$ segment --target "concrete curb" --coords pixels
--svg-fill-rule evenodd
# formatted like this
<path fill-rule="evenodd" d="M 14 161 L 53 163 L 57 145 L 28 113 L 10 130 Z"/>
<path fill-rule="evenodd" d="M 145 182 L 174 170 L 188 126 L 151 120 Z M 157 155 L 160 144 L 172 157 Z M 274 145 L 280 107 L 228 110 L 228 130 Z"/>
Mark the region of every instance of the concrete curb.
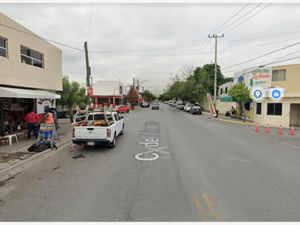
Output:
<path fill-rule="evenodd" d="M 20 173 L 29 167 L 31 162 L 36 161 L 37 163 L 38 159 L 40 159 L 49 157 L 54 154 L 61 150 L 64 146 L 72 140 L 72 138 L 67 138 L 69 139 L 63 140 L 57 145 L 58 149 L 57 150 L 49 149 L 46 150 L 42 152 L 35 154 L 32 156 L 26 159 L 20 161 L 0 171 L 0 182 L 3 181 L 4 181 Z M 26 150 L 28 147 L 24 148 L 22 148 L 22 150 Z"/>
<path fill-rule="evenodd" d="M 219 118 L 218 120 L 222 122 L 232 123 L 237 124 L 251 126 L 255 126 L 255 124 L 251 122 L 236 121 L 231 120 L 221 119 Z"/>

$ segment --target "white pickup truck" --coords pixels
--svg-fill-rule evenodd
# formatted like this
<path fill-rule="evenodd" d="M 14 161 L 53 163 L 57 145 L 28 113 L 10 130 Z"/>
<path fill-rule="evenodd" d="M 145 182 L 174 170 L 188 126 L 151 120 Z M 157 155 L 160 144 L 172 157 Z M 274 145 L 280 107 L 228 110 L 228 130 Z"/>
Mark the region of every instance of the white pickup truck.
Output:
<path fill-rule="evenodd" d="M 125 126 L 123 117 L 116 112 L 92 112 L 87 114 L 86 119 L 74 125 L 73 132 L 73 143 L 75 144 L 87 146 L 93 146 L 101 144 L 106 144 L 111 148 L 115 147 L 116 143 L 116 136 L 123 135 Z"/>

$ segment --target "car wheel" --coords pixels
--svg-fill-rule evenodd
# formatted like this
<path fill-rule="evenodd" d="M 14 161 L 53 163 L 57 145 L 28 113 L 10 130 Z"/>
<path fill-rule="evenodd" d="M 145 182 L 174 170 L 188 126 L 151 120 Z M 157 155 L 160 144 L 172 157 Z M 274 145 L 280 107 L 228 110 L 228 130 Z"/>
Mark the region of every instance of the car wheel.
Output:
<path fill-rule="evenodd" d="M 120 133 L 120 135 L 124 135 L 124 124 L 122 130 Z"/>
<path fill-rule="evenodd" d="M 114 148 L 116 145 L 116 137 L 114 134 L 114 137 L 112 141 L 113 142 L 110 142 L 108 146 L 110 147 L 108 148 Z"/>

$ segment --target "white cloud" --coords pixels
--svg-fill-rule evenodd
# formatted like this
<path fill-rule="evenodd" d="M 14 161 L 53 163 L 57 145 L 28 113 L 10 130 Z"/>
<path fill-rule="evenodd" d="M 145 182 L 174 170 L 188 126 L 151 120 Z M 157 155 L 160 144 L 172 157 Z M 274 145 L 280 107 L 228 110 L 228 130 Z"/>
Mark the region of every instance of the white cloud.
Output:
<path fill-rule="evenodd" d="M 119 79 L 125 83 L 131 83 L 134 76 L 146 81 L 142 84 L 147 88 L 157 92 L 161 91 L 168 81 L 170 73 L 176 72 L 183 66 L 192 62 L 195 53 L 209 33 L 240 9 L 245 3 L 240 4 L 93 4 L 0 4 L 0 11 L 39 35 L 43 37 L 79 48 L 83 48 L 84 41 L 88 41 L 90 53 L 90 63 L 94 80 L 106 79 L 108 80 Z M 219 39 L 219 52 L 218 63 L 224 68 L 241 61 L 246 60 L 297 41 L 300 37 L 300 27 L 297 33 L 290 34 L 298 30 L 296 25 L 300 18 L 300 4 L 273 4 L 262 12 L 230 32 L 225 34 L 225 38 Z M 71 78 L 81 82 L 85 82 L 85 61 L 83 52 L 78 51 L 59 46 L 63 52 L 63 72 Z M 213 41 L 212 40 L 205 50 L 206 54 L 201 54 L 196 65 L 200 65 L 214 61 Z M 260 64 L 296 50 L 297 46 L 287 50 L 261 59 L 249 64 Z M 113 54 L 105 54 L 95 53 L 92 51 L 117 51 Z M 278 40 L 294 39 L 289 41 L 279 43 Z M 259 47 L 252 47 L 256 45 L 262 45 Z M 232 75 L 229 71 L 226 75 Z M 277 41 L 278 43 L 268 44 Z"/>

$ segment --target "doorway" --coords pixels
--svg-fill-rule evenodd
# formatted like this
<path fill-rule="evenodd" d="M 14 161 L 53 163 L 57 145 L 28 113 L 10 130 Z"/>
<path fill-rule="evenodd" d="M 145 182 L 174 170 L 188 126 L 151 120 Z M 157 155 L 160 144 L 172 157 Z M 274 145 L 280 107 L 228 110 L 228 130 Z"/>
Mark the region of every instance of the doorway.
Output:
<path fill-rule="evenodd" d="M 300 126 L 300 104 L 290 104 L 290 126 Z"/>

